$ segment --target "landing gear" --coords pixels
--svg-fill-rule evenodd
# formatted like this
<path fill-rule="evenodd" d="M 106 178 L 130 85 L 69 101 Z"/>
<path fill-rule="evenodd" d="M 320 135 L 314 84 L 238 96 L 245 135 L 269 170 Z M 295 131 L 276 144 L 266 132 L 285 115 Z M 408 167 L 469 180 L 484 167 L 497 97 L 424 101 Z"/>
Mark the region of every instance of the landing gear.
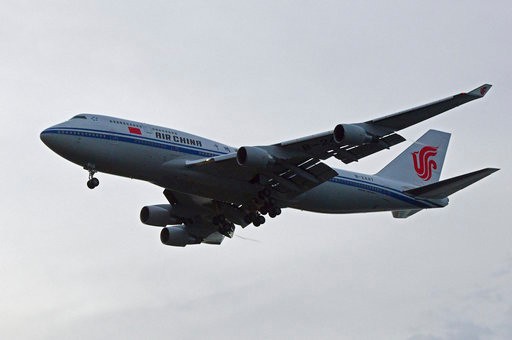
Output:
<path fill-rule="evenodd" d="M 265 223 L 265 217 L 260 214 L 257 212 L 251 212 L 244 217 L 245 222 L 249 224 L 249 223 L 253 223 L 253 225 L 257 227 Z"/>
<path fill-rule="evenodd" d="M 255 227 L 259 227 L 261 225 L 265 223 L 265 217 L 261 215 L 258 215 L 254 221 L 253 219 L 253 224 Z"/>
<path fill-rule="evenodd" d="M 97 171 L 95 169 L 93 165 L 88 164 L 88 165 L 83 168 L 89 172 L 89 179 L 87 182 L 87 186 L 89 189 L 93 189 L 97 187 L 99 185 L 99 181 L 98 179 L 94 177 L 94 175 Z"/>
<path fill-rule="evenodd" d="M 269 217 L 274 218 L 279 215 L 281 214 L 281 208 L 273 206 L 269 208 L 269 213 L 268 211 Z"/>
<path fill-rule="evenodd" d="M 254 210 L 246 215 L 244 219 L 247 224 L 253 223 L 253 225 L 257 227 L 265 223 L 265 217 L 262 215 L 268 215 L 271 219 L 281 214 L 281 208 L 277 207 L 275 198 L 271 197 L 272 193 L 270 188 L 265 188 L 257 193 L 257 197 L 253 200 L 255 211 Z"/>
<path fill-rule="evenodd" d="M 93 177 L 94 178 L 92 178 L 87 181 L 87 185 L 89 189 L 93 189 L 99 185 L 99 181 L 98 179 Z"/>

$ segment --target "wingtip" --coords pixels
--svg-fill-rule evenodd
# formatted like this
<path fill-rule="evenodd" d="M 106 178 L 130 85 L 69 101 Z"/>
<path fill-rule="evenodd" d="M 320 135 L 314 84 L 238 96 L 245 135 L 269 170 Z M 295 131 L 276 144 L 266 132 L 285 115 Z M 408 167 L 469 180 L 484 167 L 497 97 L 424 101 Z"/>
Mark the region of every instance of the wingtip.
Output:
<path fill-rule="evenodd" d="M 469 92 L 468 95 L 479 97 L 484 97 L 488 91 L 489 91 L 492 86 L 491 84 L 485 84 Z"/>
<path fill-rule="evenodd" d="M 499 168 L 484 168 L 479 171 L 484 177 L 488 176 L 500 170 Z"/>

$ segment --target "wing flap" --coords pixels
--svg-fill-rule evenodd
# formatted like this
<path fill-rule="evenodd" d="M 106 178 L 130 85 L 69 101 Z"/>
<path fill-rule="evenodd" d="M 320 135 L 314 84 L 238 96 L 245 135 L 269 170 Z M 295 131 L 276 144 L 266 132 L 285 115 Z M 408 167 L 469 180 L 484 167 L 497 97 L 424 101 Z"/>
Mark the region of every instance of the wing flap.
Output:
<path fill-rule="evenodd" d="M 328 180 L 337 175 L 337 172 L 325 164 L 317 160 L 313 160 L 313 162 L 308 161 L 299 166 L 295 166 L 289 163 L 283 163 L 281 164 L 286 170 L 276 175 L 272 176 L 268 184 L 275 190 L 282 194 L 286 194 L 289 196 L 294 196 L 309 190 L 318 185 Z"/>
<path fill-rule="evenodd" d="M 350 147 L 346 149 L 341 149 L 335 153 L 334 157 L 342 161 L 343 163 L 348 164 L 355 161 L 357 162 L 360 159 L 385 149 L 389 149 L 390 147 L 405 141 L 405 138 L 395 133 L 381 138 L 376 142 Z"/>

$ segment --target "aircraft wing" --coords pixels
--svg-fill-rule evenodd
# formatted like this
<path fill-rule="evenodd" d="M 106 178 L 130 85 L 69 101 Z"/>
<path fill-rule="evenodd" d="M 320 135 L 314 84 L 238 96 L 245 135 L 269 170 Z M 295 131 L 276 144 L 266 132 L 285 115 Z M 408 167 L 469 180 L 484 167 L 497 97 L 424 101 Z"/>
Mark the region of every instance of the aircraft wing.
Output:
<path fill-rule="evenodd" d="M 488 91 L 493 86 L 489 84 L 485 84 L 467 93 L 462 93 L 437 101 L 397 113 L 366 122 L 366 124 L 392 129 L 393 131 L 397 131 L 413 125 L 461 105 L 476 99 L 483 98 Z"/>
<path fill-rule="evenodd" d="M 491 87 L 488 83 L 466 93 L 462 93 L 421 106 L 390 115 L 360 123 L 350 124 L 339 124 L 332 130 L 313 135 L 271 145 L 261 146 L 245 146 L 240 148 L 234 153 L 187 162 L 186 166 L 202 172 L 244 180 L 264 187 L 271 188 L 280 193 L 285 194 L 287 199 L 309 190 L 337 175 L 337 172 L 321 161 L 333 157 L 347 164 L 400 143 L 406 140 L 395 132 L 425 120 L 470 101 L 483 97 Z"/>
<path fill-rule="evenodd" d="M 473 100 L 482 98 L 493 85 L 485 84 L 467 93 L 462 93 L 424 105 L 361 123 L 349 124 L 339 124 L 334 130 L 277 144 L 279 146 L 298 151 L 302 151 L 320 159 L 335 157 L 346 164 L 356 161 L 367 156 L 405 141 L 403 137 L 395 133 L 395 132 L 418 123 Z"/>
<path fill-rule="evenodd" d="M 273 189 L 273 194 L 284 195 L 280 197 L 288 199 L 311 189 L 337 175 L 337 172 L 317 158 L 304 153 L 289 153 L 273 146 L 261 147 L 250 147 L 249 152 L 256 151 L 265 154 L 277 152 L 281 152 L 279 160 L 271 155 L 272 163 L 266 166 L 240 165 L 237 152 L 210 158 L 191 161 L 187 161 L 185 166 L 192 170 L 217 176 L 222 176 L 244 181 L 255 184 L 255 191 L 259 191 L 266 187 Z"/>

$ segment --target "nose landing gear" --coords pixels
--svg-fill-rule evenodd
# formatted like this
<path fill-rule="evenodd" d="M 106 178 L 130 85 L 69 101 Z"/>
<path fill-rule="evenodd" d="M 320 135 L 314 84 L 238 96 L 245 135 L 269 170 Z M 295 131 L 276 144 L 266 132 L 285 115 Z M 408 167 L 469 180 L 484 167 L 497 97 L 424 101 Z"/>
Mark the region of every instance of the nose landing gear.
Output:
<path fill-rule="evenodd" d="M 88 164 L 86 167 L 84 167 L 89 173 L 89 179 L 87 182 L 87 186 L 89 189 L 93 189 L 97 187 L 99 185 L 99 181 L 98 179 L 94 177 L 94 175 L 97 171 L 93 168 L 95 167 Z"/>
<path fill-rule="evenodd" d="M 87 182 L 87 185 L 89 189 L 93 189 L 96 188 L 99 184 L 99 180 L 97 178 L 93 177 L 94 178 L 90 178 Z"/>

